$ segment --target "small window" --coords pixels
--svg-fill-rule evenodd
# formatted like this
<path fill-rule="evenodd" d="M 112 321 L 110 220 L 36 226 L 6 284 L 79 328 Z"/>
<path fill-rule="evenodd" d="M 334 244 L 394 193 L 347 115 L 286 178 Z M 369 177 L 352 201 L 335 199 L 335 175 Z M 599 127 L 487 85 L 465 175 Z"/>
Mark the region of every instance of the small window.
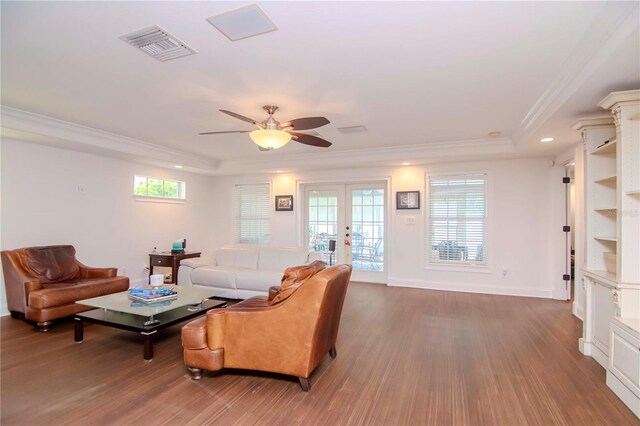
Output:
<path fill-rule="evenodd" d="M 447 176 L 428 177 L 429 193 L 429 225 L 427 229 L 427 264 L 474 265 L 486 265 L 486 192 L 487 182 L 486 175 L 455 175 Z"/>
<path fill-rule="evenodd" d="M 134 180 L 134 195 L 137 196 L 177 200 L 184 200 L 186 197 L 186 182 L 167 180 L 162 179 L 135 175 Z"/>
<path fill-rule="evenodd" d="M 234 238 L 236 243 L 247 244 L 257 244 L 264 245 L 269 244 L 270 239 L 271 206 L 270 201 L 270 184 L 236 184 L 235 191 L 234 216 L 235 216 Z"/>

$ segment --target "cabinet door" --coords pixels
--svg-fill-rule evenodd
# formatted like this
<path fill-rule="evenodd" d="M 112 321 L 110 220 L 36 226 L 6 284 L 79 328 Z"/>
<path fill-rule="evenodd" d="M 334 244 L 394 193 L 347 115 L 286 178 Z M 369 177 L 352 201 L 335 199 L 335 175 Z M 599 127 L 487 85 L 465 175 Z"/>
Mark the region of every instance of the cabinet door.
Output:
<path fill-rule="evenodd" d="M 609 323 L 614 316 L 615 308 L 612 290 L 605 286 L 601 285 L 596 282 L 593 287 L 593 343 L 602 351 L 607 355 L 609 344 Z"/>
<path fill-rule="evenodd" d="M 636 337 L 628 333 L 613 323 L 611 325 L 611 337 L 610 341 L 611 347 L 609 361 L 609 371 L 617 377 L 621 381 L 640 399 L 640 340 Z"/>

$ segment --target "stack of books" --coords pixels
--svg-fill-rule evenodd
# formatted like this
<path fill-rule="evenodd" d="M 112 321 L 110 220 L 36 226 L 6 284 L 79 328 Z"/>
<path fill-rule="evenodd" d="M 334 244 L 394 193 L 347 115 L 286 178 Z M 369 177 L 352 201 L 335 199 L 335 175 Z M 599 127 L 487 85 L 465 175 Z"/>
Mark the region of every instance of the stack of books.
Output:
<path fill-rule="evenodd" d="M 129 298 L 135 301 L 146 303 L 148 304 L 169 301 L 177 298 L 177 293 L 172 286 L 149 287 L 147 287 L 130 289 L 128 293 Z"/>

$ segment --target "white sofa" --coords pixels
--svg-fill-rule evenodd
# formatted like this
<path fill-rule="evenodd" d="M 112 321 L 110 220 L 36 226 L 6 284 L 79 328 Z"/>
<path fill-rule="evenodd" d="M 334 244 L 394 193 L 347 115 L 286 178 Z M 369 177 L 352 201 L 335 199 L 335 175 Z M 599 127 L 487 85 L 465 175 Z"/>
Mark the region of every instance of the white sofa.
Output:
<path fill-rule="evenodd" d="M 231 245 L 215 250 L 213 258 L 194 258 L 182 260 L 178 273 L 178 281 L 181 286 L 199 286 L 217 289 L 224 292 L 218 296 L 226 298 L 243 299 L 254 296 L 268 294 L 269 287 L 279 285 L 284 271 L 287 267 L 300 265 L 321 259 L 320 253 L 313 252 L 305 247 L 284 247 L 245 245 Z"/>

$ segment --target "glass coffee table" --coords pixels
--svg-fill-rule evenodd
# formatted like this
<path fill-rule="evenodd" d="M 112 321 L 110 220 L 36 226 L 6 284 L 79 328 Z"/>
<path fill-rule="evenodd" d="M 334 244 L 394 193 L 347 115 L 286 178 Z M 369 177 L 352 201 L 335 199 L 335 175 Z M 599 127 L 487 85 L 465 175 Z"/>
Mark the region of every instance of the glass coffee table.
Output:
<path fill-rule="evenodd" d="M 138 333 L 142 336 L 144 349 L 143 354 L 145 360 L 151 360 L 153 356 L 153 336 L 160 330 L 203 314 L 212 309 L 226 307 L 226 301 L 210 300 L 210 298 L 222 293 L 221 291 L 197 287 L 190 287 L 174 286 L 178 295 L 177 299 L 151 304 L 147 304 L 129 299 L 127 291 L 78 301 L 76 303 L 97 308 L 92 310 L 75 314 L 75 342 L 83 342 L 84 322 L 90 322 Z"/>

